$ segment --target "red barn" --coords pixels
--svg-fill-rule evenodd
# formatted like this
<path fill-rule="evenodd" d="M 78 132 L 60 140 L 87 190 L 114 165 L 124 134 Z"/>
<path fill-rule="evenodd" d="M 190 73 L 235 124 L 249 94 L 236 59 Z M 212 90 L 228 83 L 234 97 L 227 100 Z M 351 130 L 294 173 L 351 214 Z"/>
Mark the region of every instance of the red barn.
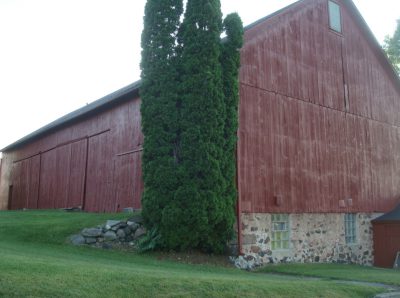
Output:
<path fill-rule="evenodd" d="M 372 264 L 373 252 L 371 219 L 392 209 L 400 199 L 400 81 L 362 17 L 351 0 L 302 0 L 246 27 L 244 45 L 241 52 L 239 125 L 237 159 L 239 248 L 248 257 L 237 260 L 244 266 L 261 263 L 295 261 L 302 262 L 349 262 L 363 264 Z M 140 197 L 142 189 L 140 158 L 143 138 L 140 128 L 140 99 L 138 93 L 140 82 L 126 87 L 63 117 L 3 149 L 3 157 L 0 180 L 0 209 L 82 207 L 86 210 L 99 212 L 118 211 L 125 207 L 140 208 Z"/>

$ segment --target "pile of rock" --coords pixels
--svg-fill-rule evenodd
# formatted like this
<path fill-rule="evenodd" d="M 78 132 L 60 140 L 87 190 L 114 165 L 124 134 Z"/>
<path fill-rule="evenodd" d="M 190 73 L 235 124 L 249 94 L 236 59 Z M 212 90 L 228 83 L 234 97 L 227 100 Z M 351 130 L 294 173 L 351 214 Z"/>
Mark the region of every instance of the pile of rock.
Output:
<path fill-rule="evenodd" d="M 85 228 L 78 234 L 70 236 L 70 240 L 73 245 L 89 245 L 104 248 L 110 248 L 124 246 L 129 246 L 134 247 L 139 238 L 146 234 L 146 231 L 142 224 L 142 219 L 140 216 L 136 216 L 127 220 L 108 220 L 105 224 L 92 228 Z"/>

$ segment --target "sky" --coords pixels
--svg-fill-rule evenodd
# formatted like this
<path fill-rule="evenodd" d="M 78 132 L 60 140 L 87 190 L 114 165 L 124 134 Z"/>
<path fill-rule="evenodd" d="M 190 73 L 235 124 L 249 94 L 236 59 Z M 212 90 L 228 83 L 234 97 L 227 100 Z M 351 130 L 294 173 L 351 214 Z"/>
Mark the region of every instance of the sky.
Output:
<path fill-rule="evenodd" d="M 129 84 L 140 78 L 140 38 L 143 25 L 144 0 L 0 0 L 0 149 L 54 120 L 66 114 Z M 393 34 L 396 26 L 396 19 L 400 19 L 400 0 L 353 0 L 379 42 L 382 43 L 385 36 Z M 295 1 L 285 0 L 221 0 L 223 15 L 233 12 L 238 12 L 245 26 Z"/>

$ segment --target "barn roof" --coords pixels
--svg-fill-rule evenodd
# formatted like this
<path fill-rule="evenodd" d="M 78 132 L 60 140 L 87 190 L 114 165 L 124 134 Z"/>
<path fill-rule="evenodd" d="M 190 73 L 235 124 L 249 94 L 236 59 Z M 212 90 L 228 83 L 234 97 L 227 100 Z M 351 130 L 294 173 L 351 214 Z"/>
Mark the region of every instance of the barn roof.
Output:
<path fill-rule="evenodd" d="M 83 107 L 65 115 L 33 132 L 13 143 L 0 150 L 2 152 L 4 152 L 15 148 L 44 134 L 54 130 L 62 126 L 70 123 L 77 120 L 96 112 L 102 109 L 105 109 L 126 99 L 133 95 L 138 95 L 138 90 L 140 85 L 140 81 L 137 81 L 120 89 Z"/>
<path fill-rule="evenodd" d="M 82 118 L 119 102 L 133 94 L 138 95 L 141 81 L 139 80 L 108 95 L 72 112 L 56 120 L 33 132 L 11 144 L 0 150 L 0 152 L 8 151 L 26 143 L 60 127 Z M 356 7 L 352 0 L 342 0 L 351 13 L 354 15 L 355 19 L 363 30 L 371 46 L 377 54 L 378 58 L 390 75 L 392 81 L 400 92 L 400 80 L 396 72 L 372 32 Z M 245 31 L 249 30 L 282 13 L 283 13 L 308 0 L 299 0 L 273 13 L 250 24 L 244 28 Z"/>
<path fill-rule="evenodd" d="M 373 220 L 372 222 L 383 222 L 392 221 L 396 221 L 400 222 L 400 205 L 399 203 L 397 207 L 396 207 L 391 211 Z"/>

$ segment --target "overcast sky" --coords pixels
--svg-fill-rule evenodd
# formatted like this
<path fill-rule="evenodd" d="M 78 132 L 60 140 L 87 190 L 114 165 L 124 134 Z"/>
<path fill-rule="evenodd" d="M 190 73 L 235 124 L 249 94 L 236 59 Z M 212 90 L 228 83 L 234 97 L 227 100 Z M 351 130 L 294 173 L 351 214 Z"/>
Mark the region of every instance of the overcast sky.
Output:
<path fill-rule="evenodd" d="M 139 79 L 140 44 L 145 0 L 0 0 L 0 149 L 57 118 Z M 394 33 L 396 24 L 396 19 L 400 18 L 400 0 L 354 0 L 356 5 L 381 44 L 385 35 Z M 246 25 L 277 10 L 296 1 L 282 0 L 221 0 L 223 13 L 238 12 Z"/>

